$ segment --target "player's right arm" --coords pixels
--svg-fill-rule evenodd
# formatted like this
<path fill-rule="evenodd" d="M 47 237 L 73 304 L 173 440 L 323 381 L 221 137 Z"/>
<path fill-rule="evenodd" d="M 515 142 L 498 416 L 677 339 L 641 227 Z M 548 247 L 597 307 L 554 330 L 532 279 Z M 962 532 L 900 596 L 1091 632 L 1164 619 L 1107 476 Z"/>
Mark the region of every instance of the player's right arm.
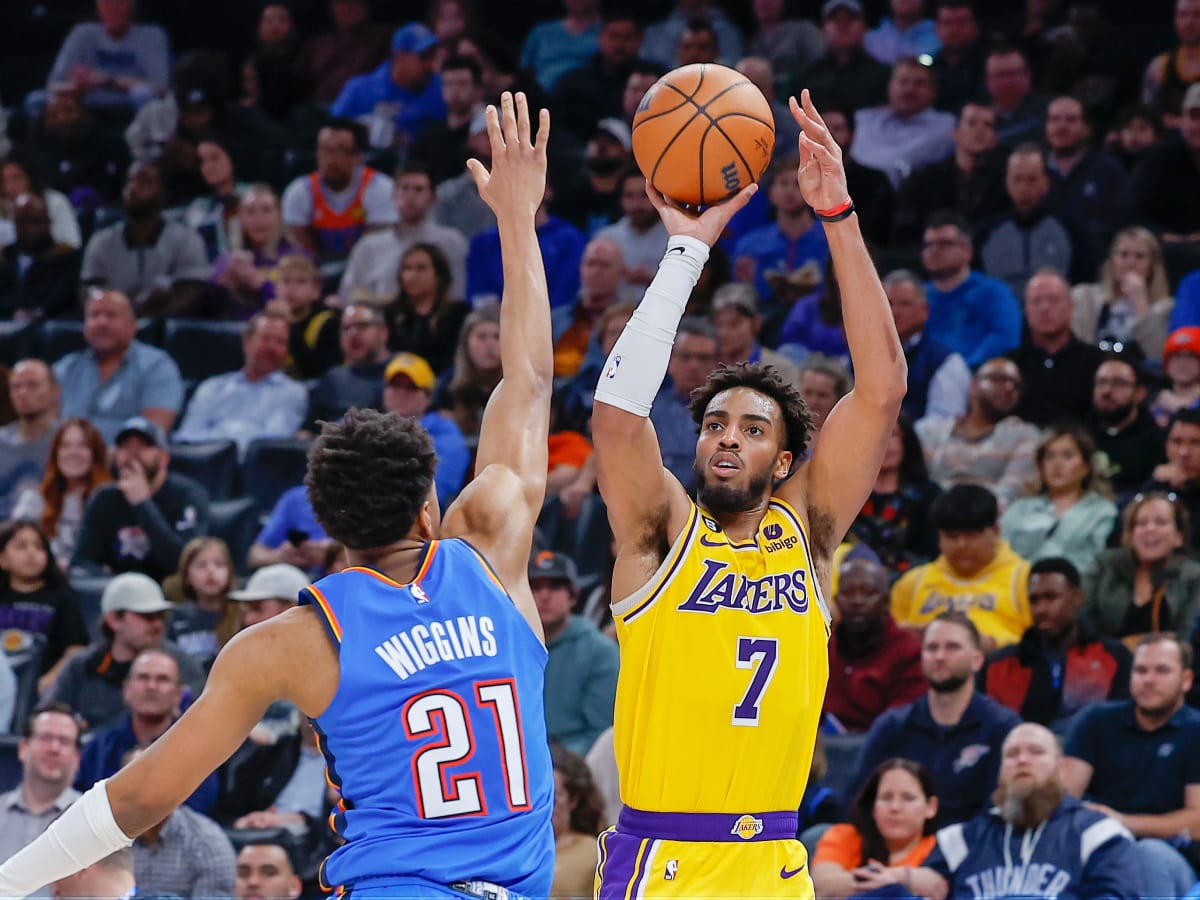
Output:
<path fill-rule="evenodd" d="M 95 785 L 40 836 L 0 866 L 0 897 L 24 897 L 42 885 L 74 873 L 125 846 L 134 838 L 161 821 L 239 748 L 271 703 L 279 699 L 291 700 L 305 715 L 318 716 L 329 704 L 337 688 L 338 660 L 315 610 L 306 607 L 292 610 L 241 633 L 219 655 L 208 678 L 204 692 L 172 728 L 118 774 Z"/>
<path fill-rule="evenodd" d="M 652 282 L 607 359 L 596 390 L 591 424 L 599 487 L 617 546 L 612 591 L 613 599 L 621 599 L 639 588 L 660 564 L 664 550 L 685 526 L 691 503 L 681 484 L 663 465 L 657 436 L 648 416 L 667 369 L 677 329 L 692 289 L 701 273 L 709 252 L 732 216 L 746 204 L 758 188 L 752 184 L 731 199 L 696 216 L 675 207 L 647 182 L 646 191 L 669 233 L 667 251 Z"/>

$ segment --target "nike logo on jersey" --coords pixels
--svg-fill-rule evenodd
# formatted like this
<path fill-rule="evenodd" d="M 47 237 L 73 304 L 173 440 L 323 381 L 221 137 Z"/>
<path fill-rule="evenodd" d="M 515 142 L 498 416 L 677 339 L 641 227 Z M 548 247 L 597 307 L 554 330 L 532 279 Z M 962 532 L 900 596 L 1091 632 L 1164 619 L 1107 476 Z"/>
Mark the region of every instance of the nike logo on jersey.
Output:
<path fill-rule="evenodd" d="M 803 871 L 805 867 L 802 865 L 794 870 L 790 870 L 785 866 L 781 868 L 780 877 L 784 879 L 789 879 Z"/>

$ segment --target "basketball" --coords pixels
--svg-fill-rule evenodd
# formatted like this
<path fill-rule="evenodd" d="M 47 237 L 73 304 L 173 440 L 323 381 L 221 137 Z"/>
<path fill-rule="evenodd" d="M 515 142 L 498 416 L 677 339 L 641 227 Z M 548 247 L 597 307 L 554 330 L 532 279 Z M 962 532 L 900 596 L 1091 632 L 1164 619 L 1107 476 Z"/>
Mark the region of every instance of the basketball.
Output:
<path fill-rule="evenodd" d="M 762 92 L 744 75 L 730 68 L 713 64 L 692 64 L 669 72 L 646 91 L 633 120 L 632 141 L 636 163 L 651 184 L 667 198 L 692 205 L 710 205 L 725 200 L 764 175 L 774 148 L 775 131 L 771 107 Z"/>

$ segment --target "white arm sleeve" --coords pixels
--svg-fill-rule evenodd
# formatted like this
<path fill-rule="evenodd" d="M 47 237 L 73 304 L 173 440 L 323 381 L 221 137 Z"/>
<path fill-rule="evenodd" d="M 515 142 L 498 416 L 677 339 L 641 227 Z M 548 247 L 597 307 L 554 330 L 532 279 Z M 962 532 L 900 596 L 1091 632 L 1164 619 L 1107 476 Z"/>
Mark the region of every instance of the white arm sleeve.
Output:
<path fill-rule="evenodd" d="M 709 246 L 690 236 L 675 235 L 669 238 L 666 252 L 656 274 L 637 309 L 623 330 L 606 362 L 595 393 L 595 400 L 647 418 L 666 372 L 679 323 L 692 290 L 698 280 L 709 253 Z"/>
<path fill-rule="evenodd" d="M 125 835 L 115 821 L 107 795 L 106 779 L 98 782 L 74 803 L 35 840 L 0 865 L 0 897 L 25 897 L 41 887 L 80 870 L 131 844 L 133 840 Z"/>

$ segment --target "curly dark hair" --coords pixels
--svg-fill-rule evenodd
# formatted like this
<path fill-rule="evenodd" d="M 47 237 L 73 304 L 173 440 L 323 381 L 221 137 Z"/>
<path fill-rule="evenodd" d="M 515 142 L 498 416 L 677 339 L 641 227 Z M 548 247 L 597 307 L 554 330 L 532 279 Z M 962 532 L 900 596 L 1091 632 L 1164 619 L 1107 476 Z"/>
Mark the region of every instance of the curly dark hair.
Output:
<path fill-rule="evenodd" d="M 561 773 L 565 790 L 573 806 L 570 816 L 570 829 L 577 833 L 597 836 L 603 830 L 601 822 L 604 811 L 604 802 L 583 757 L 557 744 L 551 744 L 551 751 L 554 769 Z"/>
<path fill-rule="evenodd" d="M 329 536 L 348 547 L 359 550 L 385 546 L 405 538 L 429 496 L 437 461 L 431 437 L 417 421 L 369 409 L 350 409 L 340 424 L 323 422 L 321 433 L 310 446 L 305 484 L 314 515 Z"/>
<path fill-rule="evenodd" d="M 781 448 L 793 453 L 793 465 L 804 457 L 813 428 L 813 417 L 797 389 L 781 376 L 773 366 L 756 363 L 741 362 L 733 365 L 721 364 L 709 375 L 704 383 L 692 393 L 690 407 L 691 415 L 697 426 L 701 425 L 709 405 L 718 394 L 734 388 L 745 387 L 772 399 L 780 408 L 785 428 L 784 440 Z"/>

